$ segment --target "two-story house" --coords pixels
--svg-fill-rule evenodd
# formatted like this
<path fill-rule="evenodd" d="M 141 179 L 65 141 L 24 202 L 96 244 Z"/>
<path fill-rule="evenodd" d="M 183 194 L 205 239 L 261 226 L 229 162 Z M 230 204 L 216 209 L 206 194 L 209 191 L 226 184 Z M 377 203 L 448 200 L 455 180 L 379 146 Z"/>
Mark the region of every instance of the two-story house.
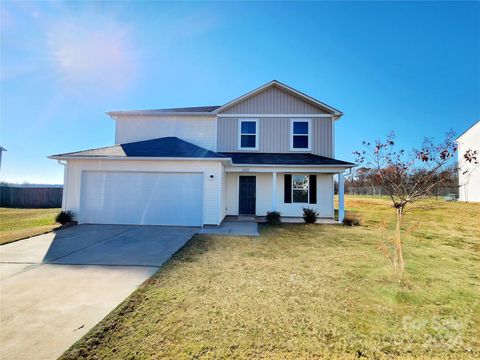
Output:
<path fill-rule="evenodd" d="M 335 159 L 335 123 L 343 114 L 338 110 L 277 81 L 272 81 L 221 106 L 212 106 L 131 111 L 114 111 L 106 113 L 115 121 L 115 145 L 107 147 L 51 156 L 65 165 L 63 209 L 73 211 L 80 223 L 202 226 L 208 224 L 220 224 L 227 215 L 264 215 L 271 210 L 281 211 L 283 217 L 300 217 L 304 207 L 316 208 L 320 217 L 334 218 L 334 175 L 339 177 L 339 221 L 343 219 L 343 173 L 355 164 Z"/>

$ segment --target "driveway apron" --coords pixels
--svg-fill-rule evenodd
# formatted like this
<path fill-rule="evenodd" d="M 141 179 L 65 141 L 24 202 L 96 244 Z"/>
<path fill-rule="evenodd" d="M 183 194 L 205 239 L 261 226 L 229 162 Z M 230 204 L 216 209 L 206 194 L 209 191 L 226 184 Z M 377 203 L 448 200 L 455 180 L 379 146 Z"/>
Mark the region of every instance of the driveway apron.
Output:
<path fill-rule="evenodd" d="M 154 273 L 197 232 L 199 228 L 151 226 L 93 225 L 80 225 L 59 231 L 0 246 L 0 359 L 56 359 L 70 346 L 84 335 Z"/>

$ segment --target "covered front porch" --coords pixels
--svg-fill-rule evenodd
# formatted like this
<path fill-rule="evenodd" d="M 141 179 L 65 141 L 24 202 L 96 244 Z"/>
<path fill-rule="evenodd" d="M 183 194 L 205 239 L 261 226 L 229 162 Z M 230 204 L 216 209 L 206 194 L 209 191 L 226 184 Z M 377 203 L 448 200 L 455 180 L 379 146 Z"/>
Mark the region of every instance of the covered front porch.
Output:
<path fill-rule="evenodd" d="M 302 222 L 303 208 L 314 208 L 319 214 L 319 223 L 336 223 L 335 209 L 338 213 L 338 222 L 342 222 L 344 217 L 344 168 L 294 167 L 250 167 L 233 167 L 225 168 L 225 206 L 226 221 L 241 221 L 264 222 L 267 211 L 279 211 L 282 215 L 282 222 Z M 337 177 L 339 187 L 338 209 L 334 208 L 334 185 L 335 177 Z"/>

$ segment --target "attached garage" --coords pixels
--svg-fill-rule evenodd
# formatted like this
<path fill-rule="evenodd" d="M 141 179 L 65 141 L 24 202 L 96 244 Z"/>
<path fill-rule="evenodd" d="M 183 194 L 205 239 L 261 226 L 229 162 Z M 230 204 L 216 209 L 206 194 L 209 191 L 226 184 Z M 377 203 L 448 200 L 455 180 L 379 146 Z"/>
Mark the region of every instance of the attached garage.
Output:
<path fill-rule="evenodd" d="M 199 226 L 220 224 L 225 215 L 224 192 L 224 162 L 229 163 L 229 159 L 219 154 L 174 137 L 166 137 L 144 141 L 51 156 L 65 165 L 65 174 L 62 209 L 72 211 L 75 219 L 81 224 L 167 225 L 172 226 Z"/>
<path fill-rule="evenodd" d="M 82 171 L 81 180 L 81 190 L 79 220 L 81 223 L 104 224 L 196 226 L 203 226 L 203 173 L 187 172 L 146 172 L 112 171 Z"/>

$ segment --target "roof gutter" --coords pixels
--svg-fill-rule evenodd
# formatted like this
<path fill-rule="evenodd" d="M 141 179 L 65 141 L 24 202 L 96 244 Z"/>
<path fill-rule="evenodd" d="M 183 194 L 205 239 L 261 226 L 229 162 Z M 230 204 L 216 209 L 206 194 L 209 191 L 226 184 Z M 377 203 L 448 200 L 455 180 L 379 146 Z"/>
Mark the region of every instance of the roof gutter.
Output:
<path fill-rule="evenodd" d="M 106 114 L 115 119 L 119 116 L 194 116 L 215 117 L 217 114 L 210 112 L 167 112 L 151 110 L 146 110 L 144 111 L 140 110 L 138 111 L 114 111 L 106 112 Z"/>
<path fill-rule="evenodd" d="M 344 168 L 352 168 L 358 165 L 354 164 L 299 164 L 301 165 L 293 164 L 242 164 L 232 163 L 234 168 L 235 167 L 304 167 L 302 168 L 309 167 L 326 167 L 335 168 L 339 167 Z"/>
<path fill-rule="evenodd" d="M 310 167 L 333 168 L 352 168 L 358 165 L 354 164 L 284 164 L 243 164 L 233 163 L 231 158 L 227 157 L 217 158 L 213 158 L 169 157 L 124 157 L 102 156 L 71 156 L 53 155 L 47 158 L 60 161 L 61 160 L 121 160 L 160 161 L 158 160 L 167 161 L 216 161 L 227 162 L 232 167 L 288 167 L 301 168 Z"/>
<path fill-rule="evenodd" d="M 80 156 L 58 155 L 53 155 L 46 158 L 57 160 L 143 160 L 150 160 L 154 161 L 157 160 L 188 161 L 230 161 L 232 158 L 221 157 L 223 158 L 214 158 L 180 157 L 132 157 L 124 156 L 126 157 L 114 156 Z"/>

